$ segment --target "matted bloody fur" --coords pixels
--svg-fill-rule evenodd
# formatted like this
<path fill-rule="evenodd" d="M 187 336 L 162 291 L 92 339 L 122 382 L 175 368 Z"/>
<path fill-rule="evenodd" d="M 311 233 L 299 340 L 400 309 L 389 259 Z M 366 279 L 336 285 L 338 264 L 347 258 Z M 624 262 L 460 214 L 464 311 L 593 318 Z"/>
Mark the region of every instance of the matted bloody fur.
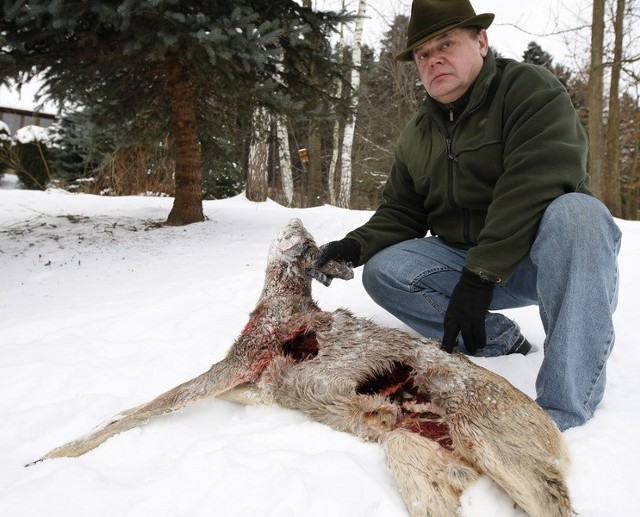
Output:
<path fill-rule="evenodd" d="M 112 436 L 142 424 L 155 417 L 213 396 L 248 404 L 265 403 L 300 410 L 313 419 L 366 440 L 380 442 L 386 449 L 389 465 L 410 515 L 444 517 L 460 513 L 459 494 L 480 475 L 487 475 L 500 485 L 525 512 L 534 517 L 568 516 L 573 514 L 564 475 L 569 457 L 560 431 L 539 406 L 501 377 L 469 361 L 464 355 L 442 352 L 437 341 L 419 338 L 401 330 L 384 327 L 342 309 L 331 312 L 321 310 L 311 297 L 311 278 L 306 272 L 318 254 L 317 244 L 298 219 L 294 219 L 276 236 L 269 251 L 263 291 L 247 325 L 231 347 L 226 357 L 202 374 L 170 390 L 150 402 L 116 415 L 87 435 L 53 450 L 40 460 L 65 456 L 76 457 L 88 452 Z M 352 278 L 352 270 L 333 261 L 320 270 L 331 277 Z"/>

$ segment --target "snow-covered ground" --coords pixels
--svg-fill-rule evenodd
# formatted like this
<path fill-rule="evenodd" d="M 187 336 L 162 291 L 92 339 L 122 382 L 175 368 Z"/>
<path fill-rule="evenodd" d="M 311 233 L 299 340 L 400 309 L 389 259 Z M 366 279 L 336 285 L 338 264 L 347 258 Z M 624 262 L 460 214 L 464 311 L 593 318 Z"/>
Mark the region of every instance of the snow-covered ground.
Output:
<path fill-rule="evenodd" d="M 293 217 L 300 217 L 320 243 L 336 239 L 368 219 L 370 213 L 331 208 L 288 209 L 271 202 L 255 204 L 242 197 L 205 202 L 206 222 L 185 227 L 159 228 L 153 223 L 166 219 L 173 199 L 145 197 L 98 197 L 53 190 L 42 192 L 15 189 L 13 175 L 0 180 L 0 516 L 6 517 L 164 516 L 389 517 L 408 515 L 386 465 L 382 448 L 311 421 L 302 414 L 274 407 L 249 407 L 213 399 L 115 437 L 85 456 L 75 459 L 58 459 L 23 467 L 54 447 L 79 436 L 118 411 L 146 401 L 205 370 L 222 356 L 241 330 L 259 295 L 269 241 Z M 635 328 L 640 312 L 640 222 L 617 221 L 623 230 L 620 299 L 616 315 L 617 343 L 609 363 L 607 395 L 592 422 L 564 433 L 573 459 L 567 478 L 575 508 L 581 517 L 639 516 L 640 499 L 636 462 L 640 461 L 640 331 Z M 480 364 L 500 374 L 531 396 L 542 355 L 543 332 L 535 307 L 509 311 L 538 350 L 533 354 L 478 360 Z M 328 288 L 316 283 L 314 295 L 324 309 L 345 306 L 380 323 L 395 326 L 402 325 L 368 299 L 357 276 L 351 282 L 336 281 Z M 464 515 L 495 517 L 523 515 L 497 486 L 484 477 L 462 495 Z"/>

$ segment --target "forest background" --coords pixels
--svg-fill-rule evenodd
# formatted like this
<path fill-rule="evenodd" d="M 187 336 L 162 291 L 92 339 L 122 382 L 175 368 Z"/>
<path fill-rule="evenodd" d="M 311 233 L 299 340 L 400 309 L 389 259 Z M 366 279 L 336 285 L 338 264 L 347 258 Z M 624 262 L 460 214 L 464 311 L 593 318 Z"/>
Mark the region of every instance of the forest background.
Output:
<path fill-rule="evenodd" d="M 396 62 L 394 56 L 405 47 L 410 1 L 393 2 L 326 0 L 276 0 L 263 7 L 258 0 L 243 0 L 227 5 L 216 2 L 129 1 L 67 2 L 39 0 L 27 2 L 4 2 L 0 27 L 0 82 L 13 84 L 38 76 L 43 82 L 42 99 L 56 103 L 60 110 L 57 128 L 46 136 L 0 134 L 0 172 L 14 170 L 26 187 L 43 189 L 50 186 L 105 195 L 157 195 L 176 196 L 167 223 L 182 224 L 202 220 L 202 200 L 229 197 L 244 190 L 252 201 L 272 199 L 286 206 L 309 207 L 328 203 L 347 208 L 375 209 L 393 159 L 393 149 L 401 130 L 425 95 L 413 66 Z M 636 0 L 576 1 L 571 10 L 547 12 L 549 23 L 543 32 L 529 33 L 526 19 L 511 28 L 531 37 L 519 59 L 550 69 L 565 84 L 590 138 L 589 170 L 593 189 L 617 218 L 640 219 L 640 124 L 638 102 L 638 48 L 635 30 L 640 7 Z M 363 39 L 363 22 L 379 14 L 382 3 L 387 7 L 374 32 L 380 37 Z M 496 2 L 476 1 L 476 12 L 496 11 L 496 26 L 504 28 Z M 552 35 L 565 43 L 549 52 L 536 42 Z M 514 57 L 510 47 L 505 56 Z"/>

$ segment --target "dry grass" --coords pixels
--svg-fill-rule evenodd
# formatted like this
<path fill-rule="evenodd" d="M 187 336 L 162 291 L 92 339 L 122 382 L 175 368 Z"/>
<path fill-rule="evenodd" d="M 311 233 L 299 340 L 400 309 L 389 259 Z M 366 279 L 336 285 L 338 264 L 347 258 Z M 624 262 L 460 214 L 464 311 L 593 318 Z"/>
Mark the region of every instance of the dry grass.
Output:
<path fill-rule="evenodd" d="M 131 195 L 162 195 L 173 196 L 175 191 L 174 180 L 175 163 L 169 153 L 166 145 L 153 148 L 143 145 L 118 149 L 110 158 L 93 176 L 93 182 L 84 182 L 79 191 L 95 194 L 122 196 Z"/>

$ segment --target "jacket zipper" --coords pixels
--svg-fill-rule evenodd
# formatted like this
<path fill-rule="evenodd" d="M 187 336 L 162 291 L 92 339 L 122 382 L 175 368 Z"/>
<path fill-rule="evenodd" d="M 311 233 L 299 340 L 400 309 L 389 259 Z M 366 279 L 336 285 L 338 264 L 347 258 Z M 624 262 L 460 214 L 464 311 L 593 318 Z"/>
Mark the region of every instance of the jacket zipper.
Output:
<path fill-rule="evenodd" d="M 468 209 L 459 207 L 455 200 L 453 192 L 454 174 L 454 167 L 458 159 L 453 152 L 452 145 L 452 137 L 447 134 L 445 138 L 448 161 L 448 184 L 447 193 L 450 204 L 455 208 L 461 209 L 463 217 L 463 236 L 465 243 L 472 245 L 470 233 L 470 217 Z"/>

